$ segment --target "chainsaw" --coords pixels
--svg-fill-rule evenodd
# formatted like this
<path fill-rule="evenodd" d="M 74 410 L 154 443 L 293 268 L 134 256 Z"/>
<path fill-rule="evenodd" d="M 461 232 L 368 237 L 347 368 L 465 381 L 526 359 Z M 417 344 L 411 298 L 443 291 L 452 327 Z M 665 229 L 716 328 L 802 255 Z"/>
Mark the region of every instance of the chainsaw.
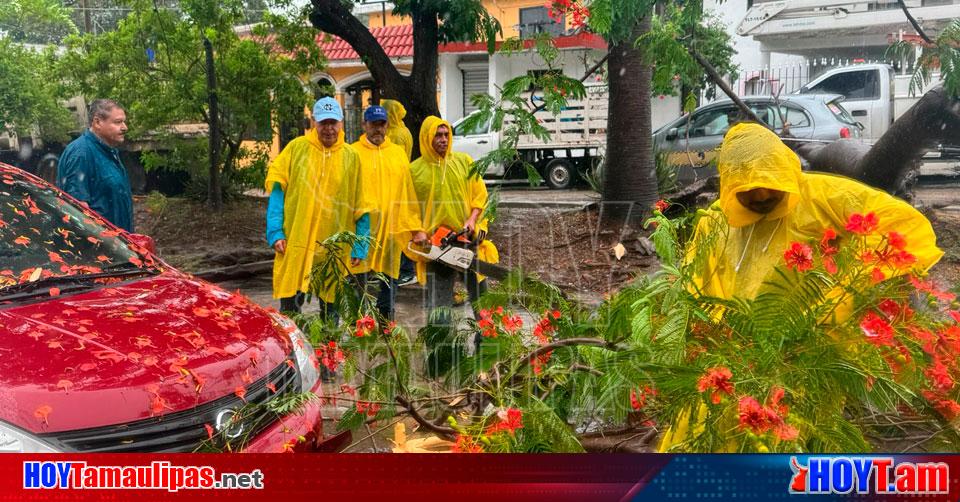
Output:
<path fill-rule="evenodd" d="M 411 253 L 461 272 L 472 270 L 486 276 L 499 280 L 505 279 L 511 270 L 491 263 L 478 260 L 476 250 L 478 245 L 484 239 L 482 231 L 476 239 L 471 238 L 470 232 L 465 228 L 458 232 L 447 226 L 440 226 L 429 239 L 429 245 L 419 249 L 410 242 L 407 247 Z"/>

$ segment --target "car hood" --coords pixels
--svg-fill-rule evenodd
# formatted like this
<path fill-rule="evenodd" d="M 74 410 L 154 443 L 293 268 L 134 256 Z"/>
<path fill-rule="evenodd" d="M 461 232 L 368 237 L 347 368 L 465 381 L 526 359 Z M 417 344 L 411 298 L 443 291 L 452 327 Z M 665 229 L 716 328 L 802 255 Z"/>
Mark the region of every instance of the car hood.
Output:
<path fill-rule="evenodd" d="M 0 309 L 0 419 L 37 434 L 125 423 L 182 410 L 232 394 L 243 395 L 246 385 L 264 377 L 287 358 L 292 349 L 289 338 L 272 315 L 243 296 L 169 270 L 163 274 L 44 301 Z"/>

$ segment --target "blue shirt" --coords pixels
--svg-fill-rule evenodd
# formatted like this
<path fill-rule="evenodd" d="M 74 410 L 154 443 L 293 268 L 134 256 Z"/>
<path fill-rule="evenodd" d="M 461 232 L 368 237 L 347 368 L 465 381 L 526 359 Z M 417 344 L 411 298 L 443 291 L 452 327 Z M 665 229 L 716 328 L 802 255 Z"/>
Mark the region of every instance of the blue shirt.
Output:
<path fill-rule="evenodd" d="M 133 232 L 133 214 L 132 191 L 126 171 L 120 160 L 118 150 L 107 145 L 88 129 L 78 138 L 68 145 L 59 160 L 57 184 L 59 188 L 79 200 L 87 203 L 90 208 L 112 223 L 129 232 Z"/>

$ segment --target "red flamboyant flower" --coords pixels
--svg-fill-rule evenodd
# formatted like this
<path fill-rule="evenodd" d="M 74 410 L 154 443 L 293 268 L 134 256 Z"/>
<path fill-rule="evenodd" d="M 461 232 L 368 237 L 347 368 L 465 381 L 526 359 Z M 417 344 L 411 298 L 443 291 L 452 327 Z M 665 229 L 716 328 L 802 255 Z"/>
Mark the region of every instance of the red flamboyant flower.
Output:
<path fill-rule="evenodd" d="M 496 414 L 500 420 L 496 424 L 489 426 L 484 433 L 489 436 L 502 432 L 508 432 L 513 436 L 516 430 L 523 427 L 522 420 L 522 411 L 515 408 L 508 408 L 505 410 L 501 410 Z"/>
<path fill-rule="evenodd" d="M 484 337 L 496 338 L 498 334 L 494 320 L 493 320 L 491 311 L 487 309 L 484 309 L 479 312 L 480 318 L 478 322 L 478 326 L 481 330 L 481 335 Z"/>
<path fill-rule="evenodd" d="M 874 267 L 871 272 L 871 281 L 873 284 L 877 284 L 881 282 L 886 279 L 886 276 L 882 270 L 878 267 Z"/>
<path fill-rule="evenodd" d="M 504 316 L 502 319 L 504 330 L 508 333 L 513 334 L 521 329 L 523 324 L 520 315 L 515 315 L 513 316 Z"/>
<path fill-rule="evenodd" d="M 331 372 L 335 372 L 339 365 L 343 363 L 346 358 L 344 353 L 338 346 L 336 342 L 330 341 L 326 346 L 322 346 L 315 349 L 315 354 L 320 363 L 327 367 Z"/>
<path fill-rule="evenodd" d="M 738 404 L 739 418 L 739 423 L 741 428 L 749 429 L 758 434 L 762 434 L 766 432 L 770 429 L 769 416 L 763 406 L 754 398 L 750 396 L 746 396 L 741 398 Z"/>
<path fill-rule="evenodd" d="M 757 434 L 764 434 L 772 430 L 774 434 L 779 440 L 788 441 L 796 439 L 799 431 L 794 427 L 786 423 L 785 416 L 788 411 L 788 407 L 780 403 L 786 392 L 781 387 L 773 387 L 768 406 L 763 406 L 751 396 L 742 397 L 738 404 L 740 428 L 748 429 Z"/>
<path fill-rule="evenodd" d="M 820 252 L 825 256 L 831 256 L 837 253 L 838 249 L 833 242 L 837 237 L 836 231 L 832 228 L 828 228 L 825 229 L 820 241 Z"/>
<path fill-rule="evenodd" d="M 925 373 L 929 379 L 933 387 L 944 392 L 951 390 L 955 384 L 954 380 L 950 374 L 948 368 L 943 363 L 939 357 L 934 357 L 933 365 L 925 371 Z"/>
<path fill-rule="evenodd" d="M 948 420 L 952 420 L 960 416 L 960 404 L 953 400 L 932 391 L 925 390 L 922 393 L 925 399 L 927 399 L 936 410 Z"/>
<path fill-rule="evenodd" d="M 917 291 L 927 293 L 942 301 L 952 301 L 957 297 L 954 294 L 938 289 L 932 281 L 923 281 L 912 275 L 909 278 L 911 283 Z"/>
<path fill-rule="evenodd" d="M 483 453 L 483 448 L 474 438 L 460 434 L 457 434 L 455 445 L 450 449 L 454 453 Z"/>
<path fill-rule="evenodd" d="M 863 216 L 861 213 L 855 213 L 850 216 L 845 227 L 846 230 L 859 235 L 866 235 L 872 233 L 878 228 L 879 222 L 875 213 L 871 212 Z"/>
<path fill-rule="evenodd" d="M 866 337 L 869 342 L 877 346 L 894 346 L 893 331 L 892 326 L 884 319 L 872 311 L 867 313 L 861 321 L 860 326 Z"/>
<path fill-rule="evenodd" d="M 812 249 L 807 245 L 797 242 L 793 242 L 790 246 L 784 253 L 784 258 L 788 267 L 797 271 L 802 272 L 809 270 L 813 267 L 813 262 Z"/>
<path fill-rule="evenodd" d="M 630 400 L 632 409 L 638 411 L 645 407 L 647 403 L 647 399 L 656 396 L 656 390 L 648 386 L 644 386 L 638 393 L 636 389 L 631 389 Z"/>
<path fill-rule="evenodd" d="M 901 307 L 898 303 L 891 299 L 885 299 L 879 303 L 877 307 L 881 312 L 887 316 L 887 318 L 892 320 L 901 314 Z"/>
<path fill-rule="evenodd" d="M 371 315 L 366 315 L 356 321 L 356 329 L 354 335 L 357 337 L 362 337 L 367 336 L 371 334 L 375 331 L 376 327 L 376 322 Z"/>
<path fill-rule="evenodd" d="M 552 356 L 552 350 L 549 350 L 546 352 L 538 355 L 531 363 L 535 376 L 542 374 L 543 369 L 549 362 Z"/>
<path fill-rule="evenodd" d="M 904 236 L 894 231 L 892 231 L 887 234 L 887 240 L 889 245 L 895 249 L 900 250 L 900 251 L 905 250 L 907 244 Z"/>
<path fill-rule="evenodd" d="M 657 201 L 654 205 L 654 209 L 659 212 L 662 213 L 671 206 L 670 205 L 670 204 L 664 200 L 663 201 L 662 199 Z"/>
<path fill-rule="evenodd" d="M 722 398 L 721 394 L 732 395 L 734 390 L 734 385 L 730 380 L 732 377 L 732 373 L 727 367 L 716 367 L 708 369 L 704 375 L 698 381 L 697 388 L 700 394 L 711 388 L 711 401 L 715 404 L 719 404 Z"/>

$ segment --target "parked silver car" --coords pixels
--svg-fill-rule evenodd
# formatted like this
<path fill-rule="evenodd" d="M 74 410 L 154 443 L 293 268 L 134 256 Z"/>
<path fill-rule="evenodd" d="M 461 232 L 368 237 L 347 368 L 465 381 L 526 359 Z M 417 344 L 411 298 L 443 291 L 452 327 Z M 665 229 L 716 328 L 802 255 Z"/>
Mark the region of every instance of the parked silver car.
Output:
<path fill-rule="evenodd" d="M 692 114 L 686 115 L 658 129 L 654 134 L 654 146 L 661 168 L 669 170 L 676 169 L 675 181 L 678 186 L 685 186 L 697 180 L 717 174 L 716 160 L 721 142 L 731 123 L 741 119 L 741 112 L 731 100 L 720 100 L 696 109 Z M 842 138 L 860 138 L 861 127 L 840 103 L 844 97 L 837 95 L 789 95 L 780 97 L 781 113 L 777 113 L 774 98 L 761 96 L 743 98 L 744 102 L 765 122 L 772 125 L 779 134 L 782 130 L 784 121 L 788 124 L 790 134 L 797 139 L 832 141 Z"/>

